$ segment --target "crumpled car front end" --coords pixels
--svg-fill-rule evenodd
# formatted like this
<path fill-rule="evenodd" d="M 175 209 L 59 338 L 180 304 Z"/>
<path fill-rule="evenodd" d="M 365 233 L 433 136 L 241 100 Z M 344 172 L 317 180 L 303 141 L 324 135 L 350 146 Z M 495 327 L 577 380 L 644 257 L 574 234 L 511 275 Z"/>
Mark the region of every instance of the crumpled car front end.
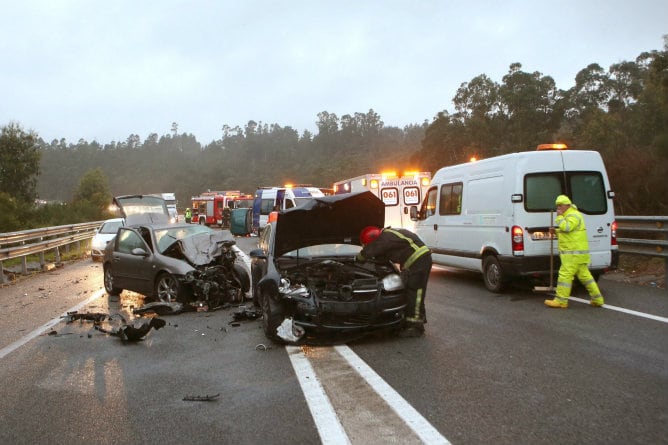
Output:
<path fill-rule="evenodd" d="M 198 233 L 175 241 L 165 250 L 164 255 L 179 259 L 188 264 L 188 270 L 178 278 L 183 286 L 184 294 L 187 290 L 188 298 L 196 307 L 208 310 L 215 309 L 227 303 L 243 301 L 249 289 L 249 272 L 237 259 L 238 249 L 234 240 L 228 239 L 223 232 L 208 232 Z"/>
<path fill-rule="evenodd" d="M 363 331 L 397 327 L 402 323 L 406 303 L 403 283 L 399 275 L 392 265 L 375 262 L 358 263 L 352 258 L 338 258 L 324 259 L 320 258 L 296 264 L 281 264 L 280 269 L 281 278 L 278 287 L 278 298 L 281 302 L 287 317 L 292 317 L 295 324 L 312 333 L 339 331 Z"/>

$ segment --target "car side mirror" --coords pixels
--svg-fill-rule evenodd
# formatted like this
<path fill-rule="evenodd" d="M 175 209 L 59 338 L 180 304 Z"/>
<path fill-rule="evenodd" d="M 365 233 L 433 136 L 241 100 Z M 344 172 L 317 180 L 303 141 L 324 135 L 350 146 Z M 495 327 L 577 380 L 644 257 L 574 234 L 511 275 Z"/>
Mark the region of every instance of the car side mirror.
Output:
<path fill-rule="evenodd" d="M 147 252 L 142 248 L 137 247 L 137 248 L 132 249 L 131 254 L 137 256 L 141 256 L 145 257 L 149 256 L 148 252 Z"/>

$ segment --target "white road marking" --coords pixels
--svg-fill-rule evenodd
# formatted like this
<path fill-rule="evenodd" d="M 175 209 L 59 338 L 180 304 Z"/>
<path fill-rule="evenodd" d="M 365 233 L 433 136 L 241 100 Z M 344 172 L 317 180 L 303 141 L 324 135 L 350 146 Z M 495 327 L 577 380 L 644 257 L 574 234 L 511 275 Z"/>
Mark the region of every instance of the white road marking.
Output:
<path fill-rule="evenodd" d="M 291 346 L 286 347 L 320 436 L 322 443 L 338 444 L 360 442 L 359 437 L 365 437 L 375 443 L 386 440 L 382 436 L 368 437 L 374 434 L 391 434 L 395 443 L 410 443 L 441 444 L 446 445 L 451 443 L 444 437 L 369 366 L 347 346 L 336 346 L 332 349 L 338 354 L 326 353 L 330 348 L 311 348 L 309 354 L 304 354 L 304 349 Z M 333 406 L 325 386 L 331 391 L 340 391 L 352 388 L 362 391 L 367 385 L 376 397 L 367 397 L 356 402 L 356 406 Z M 329 379 L 325 382 L 320 381 L 314 369 L 317 365 L 331 370 L 335 368 L 344 367 L 350 370 L 343 377 L 345 384 L 344 389 L 337 385 L 336 378 Z M 356 431 L 346 431 L 336 410 L 349 419 L 345 426 Z M 395 423 L 402 420 L 405 425 L 392 425 L 392 419 L 387 419 L 385 411 L 391 412 Z M 352 416 L 357 417 L 355 422 L 350 422 L 351 414 L 343 411 L 352 409 L 358 410 Z M 379 409 L 370 398 L 376 398 L 378 402 L 386 405 L 385 409 Z M 356 398 L 355 394 L 348 397 L 338 397 L 339 403 L 348 398 Z M 363 416 L 371 414 L 378 418 L 368 419 Z M 370 408 L 366 409 L 360 404 L 369 404 Z M 359 383 L 353 383 L 349 379 L 357 379 Z M 333 364 L 332 360 L 340 361 L 338 365 Z M 320 373 L 326 375 L 326 371 L 320 369 Z M 335 375 L 341 371 L 334 370 Z M 358 440 L 350 440 L 353 436 Z"/>
<path fill-rule="evenodd" d="M 106 294 L 106 290 L 102 289 L 92 295 L 87 299 L 81 302 L 69 309 L 59 317 L 53 319 L 47 323 L 33 331 L 27 335 L 5 347 L 0 350 L 0 359 L 4 358 L 4 357 L 33 339 L 39 336 L 59 323 L 67 314 L 69 312 L 77 311 L 88 304 Z"/>
<path fill-rule="evenodd" d="M 335 445 L 342 444 L 351 444 L 328 398 L 309 361 L 303 353 L 300 348 L 293 346 L 287 346 L 286 350 L 290 359 L 296 375 L 306 399 L 309 409 L 317 427 L 322 443 Z"/>
<path fill-rule="evenodd" d="M 665 323 L 668 323 L 668 318 L 624 308 L 607 304 L 603 304 L 602 308 L 629 314 L 632 315 L 657 321 Z M 450 272 L 454 271 L 454 269 L 451 269 L 445 266 L 433 265 L 432 268 Z M 576 297 L 571 296 L 569 300 L 580 302 L 585 304 L 589 304 L 589 300 L 583 299 Z"/>
<path fill-rule="evenodd" d="M 665 323 L 668 323 L 668 318 L 645 313 L 624 308 L 610 305 L 606 303 L 600 308 L 607 309 L 641 317 Z M 583 303 L 589 305 L 589 300 L 583 299 L 576 297 L 570 297 L 569 300 L 571 300 Z"/>

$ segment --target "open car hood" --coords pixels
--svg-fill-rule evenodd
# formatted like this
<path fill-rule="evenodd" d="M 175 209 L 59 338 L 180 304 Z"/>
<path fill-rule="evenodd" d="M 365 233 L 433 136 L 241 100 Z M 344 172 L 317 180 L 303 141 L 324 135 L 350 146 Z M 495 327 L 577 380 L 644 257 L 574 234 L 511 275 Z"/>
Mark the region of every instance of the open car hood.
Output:
<path fill-rule="evenodd" d="M 126 225 L 145 224 L 153 224 L 168 223 L 170 217 L 167 207 L 163 198 L 149 195 L 121 195 L 113 198 L 113 202 L 120 210 L 126 221 Z"/>
<path fill-rule="evenodd" d="M 274 247 L 274 256 L 280 256 L 287 252 L 304 247 L 321 244 L 341 243 L 361 245 L 359 238 L 361 230 L 367 226 L 384 227 L 385 207 L 383 202 L 371 192 L 366 191 L 358 193 L 325 196 L 313 198 L 297 207 L 280 212 L 276 223 Z"/>

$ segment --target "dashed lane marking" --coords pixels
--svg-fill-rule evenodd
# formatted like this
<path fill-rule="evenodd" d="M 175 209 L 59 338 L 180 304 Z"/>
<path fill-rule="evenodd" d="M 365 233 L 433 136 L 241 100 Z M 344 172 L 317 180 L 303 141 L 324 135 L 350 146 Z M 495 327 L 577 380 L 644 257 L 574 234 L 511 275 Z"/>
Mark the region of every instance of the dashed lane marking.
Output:
<path fill-rule="evenodd" d="M 289 356 L 323 444 L 386 444 L 390 443 L 405 444 L 449 444 L 450 442 L 443 436 L 369 366 L 346 345 L 331 347 L 286 347 Z"/>

